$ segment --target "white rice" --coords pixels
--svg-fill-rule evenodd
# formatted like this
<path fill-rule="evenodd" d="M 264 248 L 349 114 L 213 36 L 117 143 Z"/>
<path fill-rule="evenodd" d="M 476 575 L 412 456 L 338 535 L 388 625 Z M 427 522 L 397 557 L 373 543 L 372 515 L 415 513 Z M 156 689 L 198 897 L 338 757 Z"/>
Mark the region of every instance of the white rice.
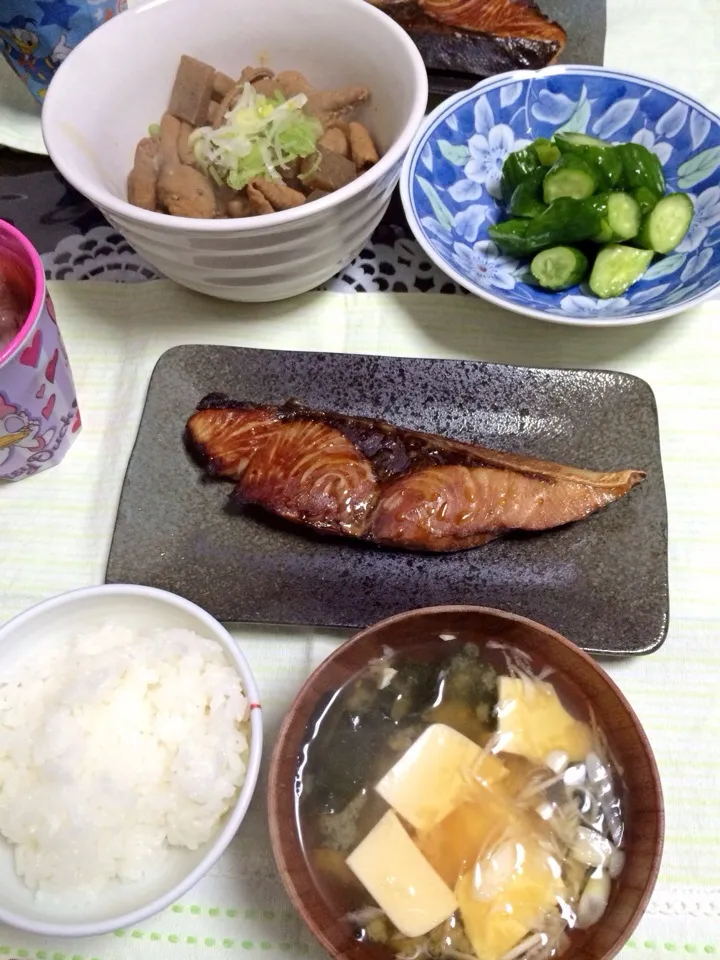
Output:
<path fill-rule="evenodd" d="M 249 709 L 239 676 L 218 642 L 179 628 L 144 633 L 109 625 L 27 658 L 0 677 L 0 834 L 14 846 L 15 868 L 28 887 L 42 894 L 81 894 L 85 899 L 95 897 L 110 880 L 137 881 L 156 872 L 170 845 L 194 849 L 212 837 L 245 779 L 249 743 Z"/>

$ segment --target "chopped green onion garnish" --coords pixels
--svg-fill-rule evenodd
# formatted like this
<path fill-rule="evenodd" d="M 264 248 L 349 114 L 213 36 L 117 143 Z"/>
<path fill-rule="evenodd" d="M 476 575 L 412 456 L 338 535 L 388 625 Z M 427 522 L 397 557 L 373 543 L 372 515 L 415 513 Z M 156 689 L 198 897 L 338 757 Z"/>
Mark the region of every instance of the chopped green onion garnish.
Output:
<path fill-rule="evenodd" d="M 225 116 L 223 124 L 216 129 L 206 126 L 191 133 L 190 142 L 199 166 L 216 180 L 224 183 L 239 191 L 255 178 L 280 179 L 280 169 L 289 167 L 297 159 L 310 156 L 317 152 L 317 143 L 323 131 L 321 123 L 302 111 L 308 99 L 303 93 L 286 100 L 279 93 L 270 98 L 258 93 L 251 84 L 246 83 L 236 104 Z"/>

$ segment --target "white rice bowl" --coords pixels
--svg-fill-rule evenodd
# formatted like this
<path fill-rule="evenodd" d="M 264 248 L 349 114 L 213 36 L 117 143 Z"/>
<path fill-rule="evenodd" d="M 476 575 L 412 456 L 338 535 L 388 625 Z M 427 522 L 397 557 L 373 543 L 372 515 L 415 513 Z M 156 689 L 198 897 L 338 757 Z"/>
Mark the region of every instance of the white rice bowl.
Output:
<path fill-rule="evenodd" d="M 230 843 L 248 807 L 259 771 L 262 731 L 257 689 L 248 664 L 225 629 L 198 607 L 172 594 L 137 586 L 106 586 L 77 591 L 40 604 L 0 628 L 0 921 L 37 933 L 73 936 L 91 935 L 135 924 L 172 903 L 203 876 Z"/>
<path fill-rule="evenodd" d="M 184 629 L 156 630 L 146 634 L 110 624 L 53 647 L 49 656 L 23 659 L 8 677 L 0 673 L 0 834 L 14 845 L 16 871 L 37 895 L 95 897 L 111 879 L 134 882 L 153 872 L 172 844 L 194 850 L 210 839 L 244 782 L 248 752 L 249 710 L 240 679 L 218 643 Z"/>

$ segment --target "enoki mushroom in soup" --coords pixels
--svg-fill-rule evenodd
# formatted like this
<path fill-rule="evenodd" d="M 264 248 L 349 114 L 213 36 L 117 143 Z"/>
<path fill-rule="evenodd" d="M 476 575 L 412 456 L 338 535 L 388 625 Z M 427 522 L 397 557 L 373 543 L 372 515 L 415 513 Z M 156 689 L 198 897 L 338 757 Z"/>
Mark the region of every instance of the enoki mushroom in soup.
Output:
<path fill-rule="evenodd" d="M 137 145 L 134 164 L 128 178 L 128 201 L 147 210 L 200 219 L 258 216 L 301 206 L 347 185 L 379 160 L 378 148 L 369 130 L 355 118 L 355 111 L 370 98 L 370 91 L 360 85 L 328 90 L 315 88 L 303 74 L 291 69 L 276 74 L 264 67 L 245 66 L 237 80 L 191 57 L 182 56 L 166 114 Z"/>
<path fill-rule="evenodd" d="M 402 960 L 426 957 L 471 960 L 542 960 L 562 954 L 579 931 L 601 921 L 615 880 L 623 868 L 624 815 L 622 777 L 592 713 L 570 682 L 518 649 L 490 640 L 476 646 L 443 634 L 444 643 L 422 644 L 396 656 L 390 649 L 335 694 L 309 728 L 298 792 L 298 819 L 305 854 L 325 898 L 352 925 L 358 939 L 384 943 Z"/>

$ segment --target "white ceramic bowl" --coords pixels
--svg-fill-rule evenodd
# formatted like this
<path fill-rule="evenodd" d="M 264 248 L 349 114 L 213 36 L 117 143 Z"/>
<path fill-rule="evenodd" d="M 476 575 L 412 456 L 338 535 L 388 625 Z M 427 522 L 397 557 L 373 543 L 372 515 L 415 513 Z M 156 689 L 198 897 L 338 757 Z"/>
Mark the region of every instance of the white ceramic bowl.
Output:
<path fill-rule="evenodd" d="M 155 0 L 109 21 L 85 39 L 69 56 L 50 85 L 42 115 L 43 134 L 51 158 L 65 178 L 96 205 L 146 259 L 165 275 L 194 290 L 230 300 L 255 301 L 278 300 L 308 291 L 328 279 L 359 253 L 384 213 L 400 172 L 402 159 L 423 118 L 427 103 L 427 76 L 420 54 L 404 30 L 365 0 L 279 0 Z M 126 181 L 137 142 L 165 111 L 180 55 L 188 53 L 236 77 L 243 66 L 263 62 L 275 70 L 299 69 L 318 87 L 366 85 L 373 95 L 359 116 L 375 134 L 382 156 L 380 162 L 346 187 L 322 199 L 296 209 L 248 219 L 202 221 L 149 212 L 126 202 Z"/>
<path fill-rule="evenodd" d="M 183 895 L 209 871 L 233 839 L 246 813 L 257 782 L 262 752 L 262 720 L 260 708 L 251 710 L 251 739 L 246 779 L 233 806 L 223 819 L 214 838 L 195 851 L 173 847 L 162 870 L 150 880 L 134 884 L 111 883 L 92 905 L 79 908 L 61 907 L 40 903 L 14 872 L 12 847 L 0 838 L 0 922 L 35 934 L 73 937 L 97 935 L 132 926 L 164 909 Z M 246 695 L 251 703 L 259 703 L 258 690 L 249 664 L 227 631 L 207 613 L 189 601 L 165 591 L 134 585 L 103 585 L 70 592 L 40 603 L 6 623 L 0 630 L 0 674 L 31 649 L 38 651 L 77 633 L 110 620 L 121 625 L 146 629 L 182 627 L 219 642 L 240 675 Z"/>

